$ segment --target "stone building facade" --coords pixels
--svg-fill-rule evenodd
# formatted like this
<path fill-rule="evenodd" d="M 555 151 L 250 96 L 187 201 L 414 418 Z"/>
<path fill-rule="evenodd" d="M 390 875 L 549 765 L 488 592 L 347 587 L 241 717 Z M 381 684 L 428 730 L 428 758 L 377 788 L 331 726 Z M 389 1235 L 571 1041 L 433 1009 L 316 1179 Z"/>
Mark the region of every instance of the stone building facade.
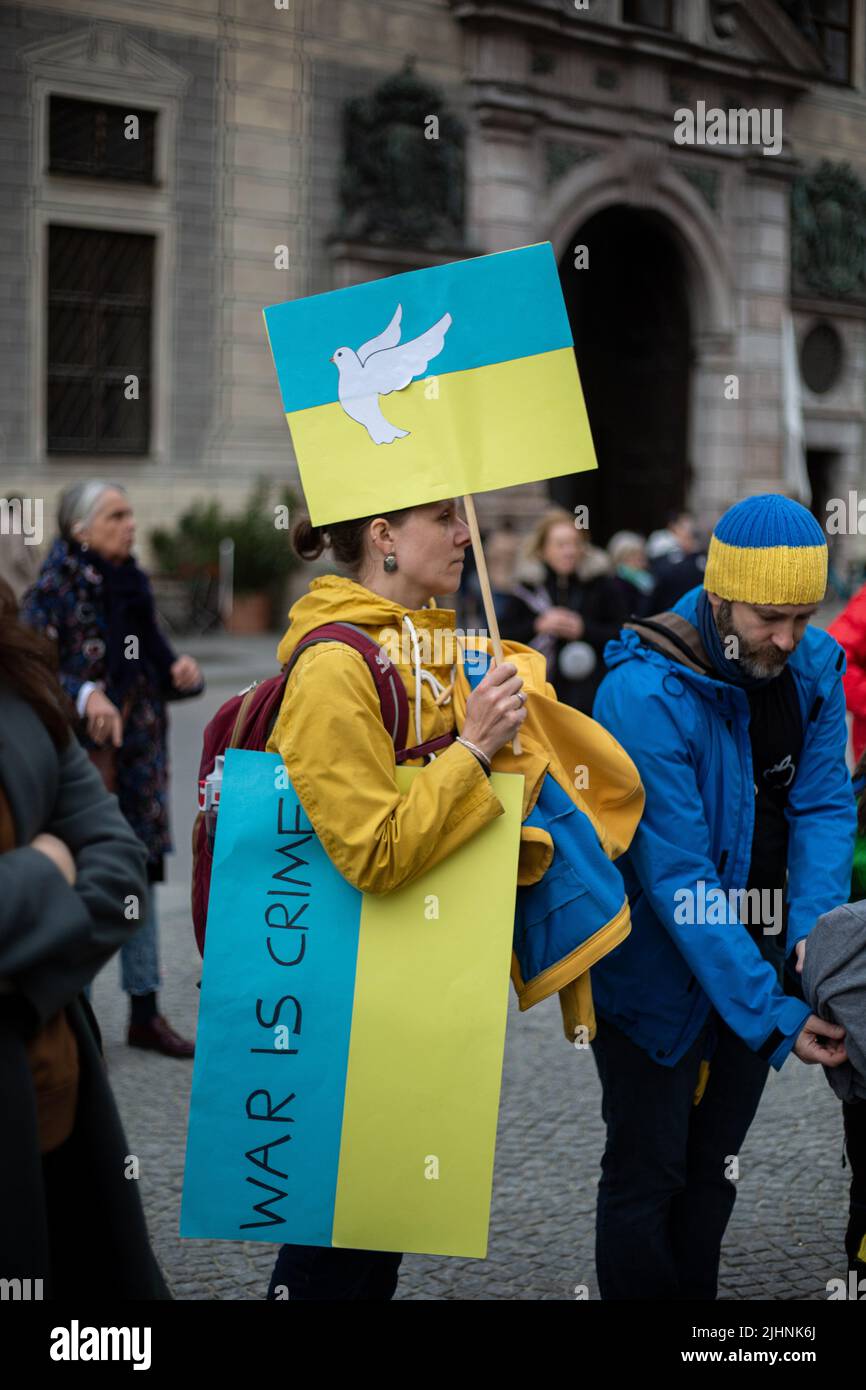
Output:
<path fill-rule="evenodd" d="M 796 435 L 800 425 L 815 505 L 861 484 L 866 468 L 866 0 L 326 0 L 4 0 L 0 5 L 0 465 L 3 488 L 52 498 L 72 478 L 99 473 L 129 485 L 146 528 L 204 494 L 238 498 L 258 475 L 291 479 L 296 471 L 261 319 L 263 305 L 402 270 L 550 239 L 559 262 L 601 469 L 550 486 L 566 506 L 585 500 L 600 539 L 622 524 L 648 530 L 672 507 L 688 502 L 706 522 L 745 491 L 803 488 Z M 548 496 L 543 485 L 485 495 L 481 516 L 533 516 Z M 135 162 L 111 132 L 118 113 L 139 112 L 149 145 Z M 125 402 L 129 375 L 137 377 L 138 400 Z M 64 144 L 70 111 L 79 134 Z"/>

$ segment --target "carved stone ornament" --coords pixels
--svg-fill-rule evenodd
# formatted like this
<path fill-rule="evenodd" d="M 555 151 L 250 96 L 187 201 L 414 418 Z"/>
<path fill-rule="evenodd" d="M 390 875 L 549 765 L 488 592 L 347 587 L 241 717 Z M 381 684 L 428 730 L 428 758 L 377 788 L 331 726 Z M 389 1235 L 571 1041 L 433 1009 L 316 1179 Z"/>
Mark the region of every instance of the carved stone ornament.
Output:
<path fill-rule="evenodd" d="M 825 160 L 817 168 L 795 180 L 792 189 L 792 268 L 795 291 L 810 292 L 831 298 L 866 299 L 866 189 L 848 163 L 835 164 Z"/>
<path fill-rule="evenodd" d="M 416 78 L 412 59 L 407 59 L 404 69 L 381 84 L 370 96 L 347 101 L 343 112 L 344 161 L 340 190 L 342 215 L 338 233 L 348 240 L 423 247 L 429 249 L 460 247 L 464 236 L 464 127 L 448 108 L 440 91 Z"/>
<path fill-rule="evenodd" d="M 683 175 L 698 191 L 712 210 L 717 210 L 718 201 L 719 176 L 718 171 L 696 166 L 684 166 L 679 170 Z"/>
<path fill-rule="evenodd" d="M 598 152 L 594 149 L 575 145 L 562 141 L 546 141 L 544 146 L 546 181 L 548 187 L 556 182 L 574 166 L 594 157 Z"/>

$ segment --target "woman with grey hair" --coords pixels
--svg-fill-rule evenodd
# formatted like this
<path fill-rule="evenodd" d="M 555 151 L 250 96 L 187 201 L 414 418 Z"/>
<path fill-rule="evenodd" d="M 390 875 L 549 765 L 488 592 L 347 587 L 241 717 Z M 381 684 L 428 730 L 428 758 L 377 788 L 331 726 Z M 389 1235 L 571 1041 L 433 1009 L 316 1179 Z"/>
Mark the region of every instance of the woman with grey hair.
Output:
<path fill-rule="evenodd" d="M 645 538 L 636 532 L 623 530 L 615 533 L 610 539 L 607 548 L 613 569 L 613 581 L 627 607 L 630 616 L 644 617 L 649 615 L 654 608 L 653 597 L 655 581 L 648 567 Z"/>
<path fill-rule="evenodd" d="M 78 711 L 78 737 L 100 771 L 107 789 L 116 793 L 123 814 L 148 851 L 148 880 L 151 885 L 164 880 L 164 856 L 171 848 L 168 820 L 167 701 L 202 692 L 202 674 L 191 656 L 176 656 L 158 628 L 150 582 L 131 556 L 136 532 L 133 511 L 124 488 L 116 483 L 91 478 L 65 489 L 58 504 L 59 535 L 45 560 L 38 579 L 22 601 L 21 619 L 56 643 L 61 683 Z M 193 1056 L 194 1046 L 176 1033 L 158 1010 L 159 965 L 155 889 L 148 892 L 144 925 L 121 949 L 121 981 L 131 1000 L 128 1043 L 177 1057 Z"/>

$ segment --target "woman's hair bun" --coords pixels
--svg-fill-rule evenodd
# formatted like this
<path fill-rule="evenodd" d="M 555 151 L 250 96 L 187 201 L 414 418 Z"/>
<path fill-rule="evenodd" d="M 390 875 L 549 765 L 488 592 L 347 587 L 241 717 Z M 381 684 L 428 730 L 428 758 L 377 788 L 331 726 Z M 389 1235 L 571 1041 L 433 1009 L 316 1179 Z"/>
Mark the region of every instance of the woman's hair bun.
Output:
<path fill-rule="evenodd" d="M 323 530 L 320 526 L 313 526 L 308 515 L 297 522 L 292 532 L 292 545 L 299 557 L 305 560 L 314 560 L 319 558 L 326 547 Z"/>

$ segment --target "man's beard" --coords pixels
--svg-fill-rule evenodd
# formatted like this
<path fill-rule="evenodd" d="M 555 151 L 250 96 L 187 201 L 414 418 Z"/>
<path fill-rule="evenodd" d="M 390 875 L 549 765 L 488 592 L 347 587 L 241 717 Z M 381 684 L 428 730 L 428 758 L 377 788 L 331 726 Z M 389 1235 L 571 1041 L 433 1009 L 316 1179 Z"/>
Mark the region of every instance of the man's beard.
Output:
<path fill-rule="evenodd" d="M 784 668 L 790 654 L 782 652 L 772 644 L 751 644 L 735 627 L 732 616 L 732 602 L 725 600 L 721 600 L 714 616 L 717 629 L 722 639 L 732 636 L 736 638 L 738 645 L 737 660 L 742 670 L 749 676 L 760 679 L 777 676 Z"/>

